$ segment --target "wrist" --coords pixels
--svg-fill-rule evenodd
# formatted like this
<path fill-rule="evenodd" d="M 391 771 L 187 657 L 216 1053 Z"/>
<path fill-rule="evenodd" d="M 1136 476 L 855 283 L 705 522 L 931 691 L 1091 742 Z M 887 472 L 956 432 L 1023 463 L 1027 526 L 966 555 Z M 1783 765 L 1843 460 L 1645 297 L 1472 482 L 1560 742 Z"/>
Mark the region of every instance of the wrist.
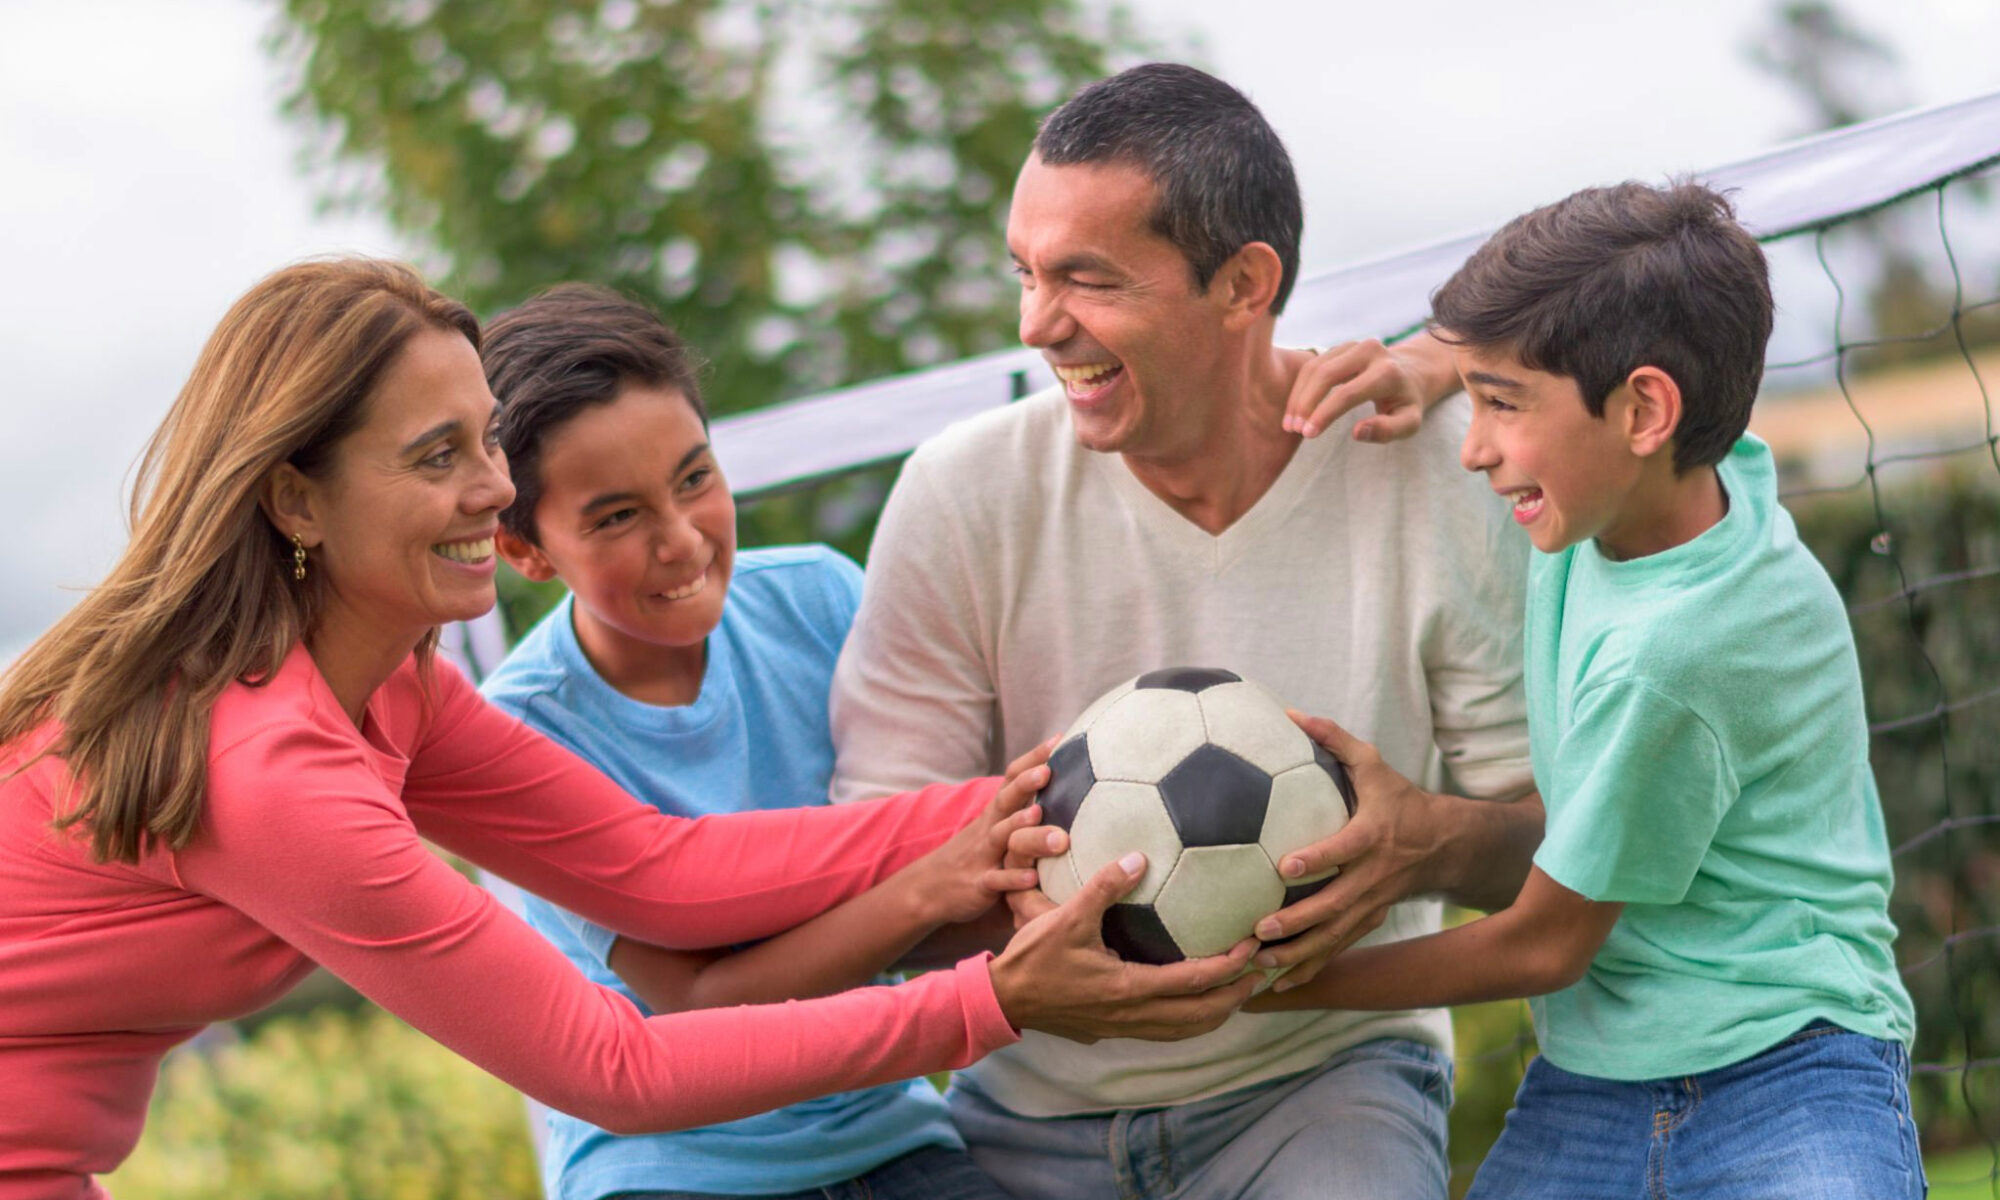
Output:
<path fill-rule="evenodd" d="M 1424 331 L 1390 349 L 1416 388 L 1423 408 L 1427 410 L 1460 390 L 1462 386 L 1454 360 L 1448 348 Z"/>
<path fill-rule="evenodd" d="M 1464 851 L 1463 824 L 1452 810 L 1457 799 L 1446 794 L 1413 787 L 1412 805 L 1418 810 L 1418 843 L 1422 850 L 1417 861 L 1415 895 L 1437 895 L 1450 891 L 1462 876 L 1462 858 Z"/>
<path fill-rule="evenodd" d="M 996 1003 L 1009 1026 L 1018 1032 L 1026 1030 L 1027 1014 L 1022 1011 L 1023 1007 L 1016 964 L 1004 951 L 989 958 L 986 965 Z"/>
<path fill-rule="evenodd" d="M 936 862 L 935 853 L 916 860 L 892 877 L 885 886 L 894 895 L 896 910 L 907 927 L 922 936 L 952 921 L 946 906 L 946 899 L 951 881 Z"/>

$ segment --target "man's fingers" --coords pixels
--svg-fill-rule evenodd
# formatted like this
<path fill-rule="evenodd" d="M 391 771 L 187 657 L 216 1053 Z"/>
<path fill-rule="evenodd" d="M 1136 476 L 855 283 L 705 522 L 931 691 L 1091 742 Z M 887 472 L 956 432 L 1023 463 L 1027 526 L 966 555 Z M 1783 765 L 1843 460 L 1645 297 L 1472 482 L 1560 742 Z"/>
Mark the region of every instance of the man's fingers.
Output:
<path fill-rule="evenodd" d="M 1346 766 L 1353 769 L 1375 754 L 1372 745 L 1355 737 L 1330 719 L 1309 715 L 1288 707 L 1287 714 L 1311 738 L 1330 752 Z"/>
<path fill-rule="evenodd" d="M 1288 887 L 1310 882 L 1345 867 L 1376 844 L 1376 831 L 1362 821 L 1350 820 L 1331 836 L 1281 856 L 1278 865 L 1280 874 Z M 1325 906 L 1332 903 L 1323 890 L 1276 915 L 1285 917 L 1288 932 L 1295 932 L 1304 924 L 1293 918 L 1293 914 L 1309 905 Z M 1260 934 L 1266 940 L 1287 934 L 1274 932 L 1268 936 Z M 1322 907 L 1321 912 L 1332 911 Z"/>

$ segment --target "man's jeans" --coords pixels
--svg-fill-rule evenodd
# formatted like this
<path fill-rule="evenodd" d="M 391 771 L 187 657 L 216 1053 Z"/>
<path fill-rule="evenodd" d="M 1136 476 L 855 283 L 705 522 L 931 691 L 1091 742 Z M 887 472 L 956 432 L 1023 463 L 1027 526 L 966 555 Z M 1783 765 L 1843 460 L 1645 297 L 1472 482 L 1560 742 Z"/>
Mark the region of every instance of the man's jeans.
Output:
<path fill-rule="evenodd" d="M 882 1165 L 853 1180 L 781 1196 L 759 1197 L 755 1200 L 1007 1200 L 1006 1196 L 959 1150 L 936 1146 L 917 1149 Z M 668 1191 L 624 1194 L 614 1200 L 733 1200 L 704 1193 Z"/>
<path fill-rule="evenodd" d="M 1002 1108 L 961 1077 L 948 1092 L 953 1116 L 977 1164 L 1020 1200 L 1443 1200 L 1447 1193 L 1446 1138 L 1452 1067 L 1441 1052 L 1407 1040 L 1385 1039 L 1363 1043 L 1331 1058 L 1318 1068 L 1211 1098 L 1174 1106 L 1045 1119 L 1022 1117 Z"/>
<path fill-rule="evenodd" d="M 1539 1058 L 1530 1064 L 1501 1137 L 1477 1174 L 1469 1200 L 1609 1200 L 1920 1200 L 1926 1189 L 1908 1091 L 1909 1064 L 1904 1047 L 1816 1021 L 1771 1050 L 1727 1067 L 1698 1075 L 1643 1082 L 1609 1081 L 1567 1072 Z"/>

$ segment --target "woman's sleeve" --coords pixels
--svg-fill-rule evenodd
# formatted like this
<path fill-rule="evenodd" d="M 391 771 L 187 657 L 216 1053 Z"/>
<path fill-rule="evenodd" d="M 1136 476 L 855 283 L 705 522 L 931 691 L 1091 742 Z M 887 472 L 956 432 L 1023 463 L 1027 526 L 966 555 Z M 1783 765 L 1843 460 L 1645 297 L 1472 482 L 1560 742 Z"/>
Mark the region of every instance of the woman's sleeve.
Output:
<path fill-rule="evenodd" d="M 203 831 L 174 860 L 182 885 L 236 908 L 421 1031 L 536 1099 L 616 1132 L 663 1130 L 724 1121 L 817 1095 L 964 1065 L 1016 1037 L 1000 1012 L 983 959 L 900 986 L 865 989 L 819 1000 L 644 1018 L 627 1000 L 584 979 L 553 947 L 424 847 L 400 804 L 352 743 L 309 729 L 261 737 L 217 756 L 211 763 L 210 795 Z M 727 863 L 702 863 L 708 849 L 690 849 L 672 865 L 708 881 L 733 874 Z"/>
<path fill-rule="evenodd" d="M 538 895 L 620 934 L 670 948 L 699 948 L 755 940 L 794 926 L 873 886 L 945 840 L 988 803 L 1001 782 L 993 778 L 932 787 L 864 805 L 760 810 L 692 820 L 670 817 L 631 798 L 590 764 L 486 702 L 452 669 L 439 663 L 435 718 L 412 758 L 403 794 L 411 819 L 423 836 Z M 784 797 L 789 804 L 821 798 Z"/>

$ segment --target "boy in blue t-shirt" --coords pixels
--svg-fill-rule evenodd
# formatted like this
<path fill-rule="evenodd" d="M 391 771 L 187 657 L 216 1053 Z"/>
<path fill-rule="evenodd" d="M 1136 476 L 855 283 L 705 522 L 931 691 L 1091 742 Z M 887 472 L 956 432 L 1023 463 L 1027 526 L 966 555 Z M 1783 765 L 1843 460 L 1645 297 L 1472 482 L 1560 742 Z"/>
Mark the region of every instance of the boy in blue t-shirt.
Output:
<path fill-rule="evenodd" d="M 1547 814 L 1544 837 L 1512 906 L 1436 936 L 1348 952 L 1316 979 L 1249 1006 L 1390 1009 L 1529 996 L 1541 1048 L 1470 1196 L 1499 1197 L 1921 1197 L 1925 1188 L 1906 1084 L 1914 1013 L 1893 961 L 1889 853 L 1868 755 L 1861 678 L 1843 603 L 1780 505 L 1770 449 L 1745 432 L 1773 319 L 1765 257 L 1722 197 L 1697 185 L 1589 188 L 1506 225 L 1433 297 L 1433 328 L 1455 351 L 1475 412 L 1461 460 L 1507 498 L 1533 543 L 1525 663 L 1534 772 Z M 1357 787 L 1413 804 L 1423 797 L 1364 744 L 1323 721 L 1308 726 L 1355 770 Z M 1326 868 L 1301 856 L 1290 875 Z"/>
<path fill-rule="evenodd" d="M 860 569 L 825 546 L 736 551 L 734 505 L 710 449 L 693 354 L 649 309 L 603 289 L 569 286 L 551 290 L 493 321 L 481 352 L 501 410 L 499 433 L 518 492 L 499 533 L 501 554 L 531 580 L 563 579 L 572 593 L 527 635 L 482 688 L 489 699 L 592 762 L 633 795 L 685 817 L 826 797 L 833 760 L 826 708 L 832 670 L 860 597 Z M 544 1156 L 547 1193 L 554 1198 L 746 1196 L 849 1194 L 1006 1200 L 966 1155 L 936 1089 L 921 1079 L 813 1100 L 722 1125 L 652 1136 L 618 1136 L 563 1114 L 551 1114 Z M 994 892 L 977 885 L 994 852 L 977 821 L 945 845 L 877 887 L 804 925 L 740 952 L 675 952 L 631 942 L 533 896 L 526 900 L 528 919 L 584 972 L 651 1012 L 783 1001 L 865 985 L 939 926 L 974 919 L 993 907 Z"/>

